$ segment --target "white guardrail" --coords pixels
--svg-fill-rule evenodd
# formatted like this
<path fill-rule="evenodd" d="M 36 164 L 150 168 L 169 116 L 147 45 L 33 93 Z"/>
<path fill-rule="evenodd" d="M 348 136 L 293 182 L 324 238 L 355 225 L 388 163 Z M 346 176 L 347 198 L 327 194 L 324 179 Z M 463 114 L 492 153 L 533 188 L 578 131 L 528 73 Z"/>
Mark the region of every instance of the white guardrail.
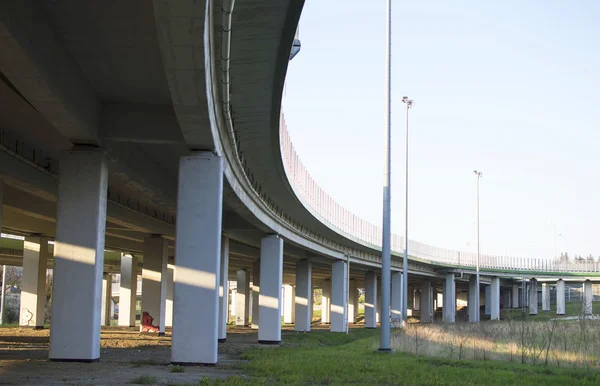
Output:
<path fill-rule="evenodd" d="M 341 234 L 349 236 L 379 249 L 381 248 L 382 231 L 381 227 L 375 225 L 357 216 L 339 204 L 316 183 L 301 161 L 292 143 L 283 114 L 281 114 L 280 123 L 280 140 L 283 162 L 288 179 L 296 194 L 306 207 L 320 220 Z M 581 260 L 558 261 L 554 259 L 540 258 L 529 258 L 480 254 L 480 267 L 489 269 L 546 272 L 600 272 L 600 263 L 595 261 Z M 471 267 L 476 265 L 476 253 L 445 249 L 410 240 L 408 246 L 409 256 L 431 262 L 446 265 Z M 391 248 L 393 253 L 402 254 L 404 249 L 404 237 L 397 234 L 392 234 Z"/>

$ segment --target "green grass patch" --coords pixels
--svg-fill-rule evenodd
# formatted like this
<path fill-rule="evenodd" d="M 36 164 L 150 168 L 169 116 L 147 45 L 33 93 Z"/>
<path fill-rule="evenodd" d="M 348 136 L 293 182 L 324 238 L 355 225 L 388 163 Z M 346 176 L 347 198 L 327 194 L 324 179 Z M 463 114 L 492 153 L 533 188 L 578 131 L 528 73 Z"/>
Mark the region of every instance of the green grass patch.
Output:
<path fill-rule="evenodd" d="M 249 362 L 242 368 L 251 378 L 231 377 L 224 380 L 205 379 L 199 384 L 223 384 L 232 385 L 255 384 L 269 384 L 304 385 L 308 384 L 337 385 L 353 384 L 358 385 L 397 384 L 418 385 L 543 385 L 600 384 L 600 372 L 595 370 L 555 368 L 543 366 L 522 365 L 509 362 L 495 361 L 452 360 L 429 357 L 419 357 L 405 353 L 385 354 L 377 353 L 379 330 L 354 329 L 348 334 L 317 331 L 305 334 L 288 334 L 284 337 L 282 346 L 278 348 L 253 348 L 241 356 Z"/>
<path fill-rule="evenodd" d="M 182 366 L 172 366 L 170 372 L 173 373 L 183 373 L 185 372 L 185 368 Z"/>
<path fill-rule="evenodd" d="M 538 306 L 538 315 L 529 315 L 529 311 L 527 308 L 525 318 L 538 321 L 544 321 L 559 317 L 561 317 L 556 315 L 556 305 L 555 303 L 551 305 L 550 311 L 541 311 L 541 306 Z M 565 305 L 565 316 L 579 316 L 582 312 L 582 302 L 567 302 Z M 522 319 L 522 310 L 520 309 L 501 309 L 501 319 L 509 319 L 518 320 Z M 592 304 L 592 314 L 600 314 L 600 301 L 594 301 Z"/>
<path fill-rule="evenodd" d="M 137 377 L 128 382 L 130 384 L 137 384 L 148 385 L 155 384 L 158 382 L 158 378 L 155 376 L 146 375 L 142 375 L 142 376 Z"/>

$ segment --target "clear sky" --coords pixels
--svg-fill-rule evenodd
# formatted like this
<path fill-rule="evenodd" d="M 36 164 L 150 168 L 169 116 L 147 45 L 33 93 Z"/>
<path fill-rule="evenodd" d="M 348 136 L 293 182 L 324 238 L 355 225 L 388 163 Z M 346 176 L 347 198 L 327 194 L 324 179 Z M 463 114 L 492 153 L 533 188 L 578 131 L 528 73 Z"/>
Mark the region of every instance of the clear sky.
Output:
<path fill-rule="evenodd" d="M 473 169 L 481 170 L 481 253 L 550 258 L 554 253 L 554 221 L 556 229 L 557 252 L 600 256 L 600 22 L 600 1 L 423 1 L 393 1 L 392 107 L 392 231 L 400 234 L 404 229 L 404 106 L 400 99 L 406 94 L 417 102 L 410 114 L 409 238 L 434 245 L 469 251 L 476 251 L 476 180 Z M 318 183 L 344 206 L 371 222 L 381 224 L 382 203 L 385 64 L 385 0 L 307 0 L 300 22 L 301 51 L 291 63 L 288 74 L 284 109 L 292 139 L 302 160 Z"/>

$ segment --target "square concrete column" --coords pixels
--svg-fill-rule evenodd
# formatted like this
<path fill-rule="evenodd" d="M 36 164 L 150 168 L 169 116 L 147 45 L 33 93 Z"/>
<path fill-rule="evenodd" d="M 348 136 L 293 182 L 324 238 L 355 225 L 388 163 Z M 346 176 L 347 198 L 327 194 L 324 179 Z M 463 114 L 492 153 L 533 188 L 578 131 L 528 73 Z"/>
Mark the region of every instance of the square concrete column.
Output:
<path fill-rule="evenodd" d="M 381 318 L 381 293 L 382 295 L 381 286 L 381 277 L 378 277 L 377 284 L 377 292 L 376 311 L 376 322 L 380 324 Z"/>
<path fill-rule="evenodd" d="M 283 285 L 283 302 L 284 324 L 290 324 L 294 323 L 295 311 L 295 288 L 291 285 Z"/>
<path fill-rule="evenodd" d="M 142 274 L 141 318 L 146 313 L 153 318 L 153 325 L 159 327 L 159 336 L 164 336 L 165 332 L 166 299 L 167 285 L 168 242 L 160 236 L 151 236 L 144 239 L 144 254 Z M 140 331 L 143 331 L 143 323 L 140 323 Z"/>
<path fill-rule="evenodd" d="M 229 285 L 228 277 L 229 257 L 229 238 L 223 236 L 221 240 L 221 258 L 220 265 L 219 288 L 219 315 L 218 338 L 218 343 L 224 343 L 226 340 L 226 327 L 228 319 Z"/>
<path fill-rule="evenodd" d="M 413 309 L 415 304 L 414 301 L 414 288 L 411 284 L 411 286 L 408 286 L 407 303 L 408 301 L 407 308 L 407 319 L 409 316 L 413 316 Z"/>
<path fill-rule="evenodd" d="M 586 280 L 583 284 L 583 307 L 584 315 L 592 315 L 593 305 L 593 290 L 592 283 L 590 280 Z"/>
<path fill-rule="evenodd" d="M 112 289 L 112 273 L 103 273 L 102 290 L 102 300 L 101 321 L 101 325 L 110 326 L 113 315 Z"/>
<path fill-rule="evenodd" d="M 61 152 L 58 191 L 56 234 L 54 248 L 54 266 L 52 315 L 49 356 L 50 360 L 65 361 L 94 361 L 100 358 L 101 287 L 104 262 L 104 250 L 108 180 L 108 163 L 103 150 L 74 149 Z"/>
<path fill-rule="evenodd" d="M 421 322 L 429 323 L 433 321 L 433 290 L 431 285 L 431 281 L 427 280 L 423 280 L 421 287 Z"/>
<path fill-rule="evenodd" d="M 484 302 L 485 300 L 484 307 L 484 314 L 486 315 L 490 315 L 491 313 L 491 288 L 488 284 L 485 287 Z"/>
<path fill-rule="evenodd" d="M 331 279 L 325 279 L 322 283 L 322 290 L 321 313 L 321 324 L 329 324 L 331 321 Z"/>
<path fill-rule="evenodd" d="M 138 257 L 128 254 L 121 254 L 120 280 L 119 297 L 119 303 L 118 326 L 131 327 L 135 326 L 136 318 L 137 283 L 137 275 Z"/>
<path fill-rule="evenodd" d="M 469 322 L 474 323 L 479 322 L 480 316 L 480 304 L 477 302 L 479 289 L 477 285 L 476 276 L 472 274 L 469 278 L 468 297 L 468 306 Z"/>
<path fill-rule="evenodd" d="M 413 309 L 416 311 L 421 311 L 421 290 L 419 289 L 415 290 L 414 289 L 413 298 Z"/>
<path fill-rule="evenodd" d="M 295 312 L 296 316 L 295 323 L 295 330 L 298 331 L 306 332 L 310 331 L 312 315 L 312 263 L 308 260 L 302 260 L 296 263 L 296 281 Z"/>
<path fill-rule="evenodd" d="M 490 293 L 490 312 L 491 320 L 500 320 L 500 278 L 496 277 L 491 278 Z M 486 299 L 487 301 L 487 296 Z"/>
<path fill-rule="evenodd" d="M 444 284 L 443 301 L 443 321 L 446 323 L 455 323 L 456 317 L 456 293 L 455 278 L 454 273 L 448 273 Z"/>
<path fill-rule="evenodd" d="M 244 270 L 238 270 L 237 273 L 237 293 L 235 301 L 236 301 L 236 326 L 249 326 L 249 316 L 250 308 L 249 310 L 250 287 L 250 276 L 248 271 Z"/>
<path fill-rule="evenodd" d="M 398 272 L 393 272 L 391 275 L 391 316 L 393 324 L 401 324 L 402 320 L 402 302 L 403 298 L 402 289 L 402 273 Z"/>
<path fill-rule="evenodd" d="M 339 260 L 332 263 L 332 278 L 331 283 L 332 287 L 331 302 L 331 332 L 346 332 L 348 327 L 347 320 L 347 300 L 348 282 L 347 280 L 348 270 L 347 261 Z"/>
<path fill-rule="evenodd" d="M 550 286 L 546 283 L 542 283 L 542 311 L 550 311 Z"/>
<path fill-rule="evenodd" d="M 358 291 L 356 281 L 355 279 L 350 279 L 349 286 L 349 291 L 348 314 L 348 323 L 356 323 L 358 308 L 358 296 L 359 298 Z"/>
<path fill-rule="evenodd" d="M 564 280 L 560 279 L 557 281 L 556 288 L 556 301 L 557 307 L 556 311 L 557 315 L 565 315 L 565 284 Z"/>
<path fill-rule="evenodd" d="M 376 328 L 376 313 L 377 291 L 377 275 L 373 272 L 367 272 L 365 276 L 365 286 L 364 319 L 365 323 L 364 324 L 365 328 Z"/>
<path fill-rule="evenodd" d="M 235 318 L 237 313 L 236 310 L 236 302 L 237 292 L 237 287 L 236 288 L 236 289 L 232 289 L 230 295 L 230 314 L 234 322 L 235 322 Z M 237 285 L 237 283 L 236 281 L 236 287 Z"/>
<path fill-rule="evenodd" d="M 529 302 L 529 314 L 532 315 L 537 315 L 538 313 L 538 301 L 537 280 L 535 279 L 531 279 L 530 281 Z"/>
<path fill-rule="evenodd" d="M 173 319 L 173 289 L 174 283 L 173 285 L 174 264 L 168 264 L 167 267 L 167 278 L 166 276 L 167 284 L 166 300 L 165 313 L 165 327 L 172 327 Z"/>
<path fill-rule="evenodd" d="M 258 329 L 259 327 L 260 316 L 259 311 L 260 278 L 260 260 L 256 260 L 253 265 L 252 280 L 252 314 L 251 329 Z"/>
<path fill-rule="evenodd" d="M 282 304 L 281 300 L 283 255 L 283 240 L 277 235 L 271 235 L 261 239 L 261 246 L 260 259 L 261 263 L 260 270 L 261 277 L 260 282 L 259 309 L 260 317 L 260 324 L 258 332 L 258 343 L 265 344 L 279 344 L 281 341 L 281 308 Z"/>
<path fill-rule="evenodd" d="M 43 329 L 45 316 L 46 287 L 46 270 L 48 254 L 48 241 L 46 237 L 41 237 L 37 236 L 33 237 L 25 237 L 23 245 L 23 260 L 22 283 L 20 302 L 20 314 L 19 325 L 39 329 Z"/>
<path fill-rule="evenodd" d="M 219 282 L 221 255 L 222 227 L 223 169 L 223 159 L 208 152 L 197 152 L 190 155 L 181 157 L 179 167 L 176 228 L 176 254 L 174 276 L 173 332 L 171 350 L 171 361 L 175 364 L 215 364 L 217 360 L 219 312 Z"/>
<path fill-rule="evenodd" d="M 519 285 L 514 283 L 513 282 L 511 291 L 512 301 L 512 308 L 520 308 L 520 302 L 519 289 Z"/>

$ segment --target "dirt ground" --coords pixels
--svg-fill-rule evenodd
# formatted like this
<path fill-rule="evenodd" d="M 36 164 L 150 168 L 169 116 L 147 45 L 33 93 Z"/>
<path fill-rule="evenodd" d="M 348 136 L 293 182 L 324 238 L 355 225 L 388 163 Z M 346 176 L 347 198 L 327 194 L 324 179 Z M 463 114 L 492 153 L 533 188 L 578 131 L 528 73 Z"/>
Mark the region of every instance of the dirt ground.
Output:
<path fill-rule="evenodd" d="M 196 384 L 204 377 L 216 378 L 242 374 L 239 368 L 242 361 L 238 356 L 244 349 L 257 345 L 257 332 L 246 328 L 238 328 L 228 331 L 227 342 L 219 345 L 219 357 L 217 366 L 197 366 L 185 367 L 184 373 L 172 373 L 170 361 L 171 334 L 168 330 L 165 337 L 159 337 L 154 334 L 140 334 L 136 328 L 108 327 L 101 330 L 101 359 L 95 363 L 68 363 L 48 361 L 49 330 L 38 330 L 15 328 L 0 328 L 0 385 L 120 385 L 129 383 L 139 376 L 155 376 L 158 384 Z"/>

